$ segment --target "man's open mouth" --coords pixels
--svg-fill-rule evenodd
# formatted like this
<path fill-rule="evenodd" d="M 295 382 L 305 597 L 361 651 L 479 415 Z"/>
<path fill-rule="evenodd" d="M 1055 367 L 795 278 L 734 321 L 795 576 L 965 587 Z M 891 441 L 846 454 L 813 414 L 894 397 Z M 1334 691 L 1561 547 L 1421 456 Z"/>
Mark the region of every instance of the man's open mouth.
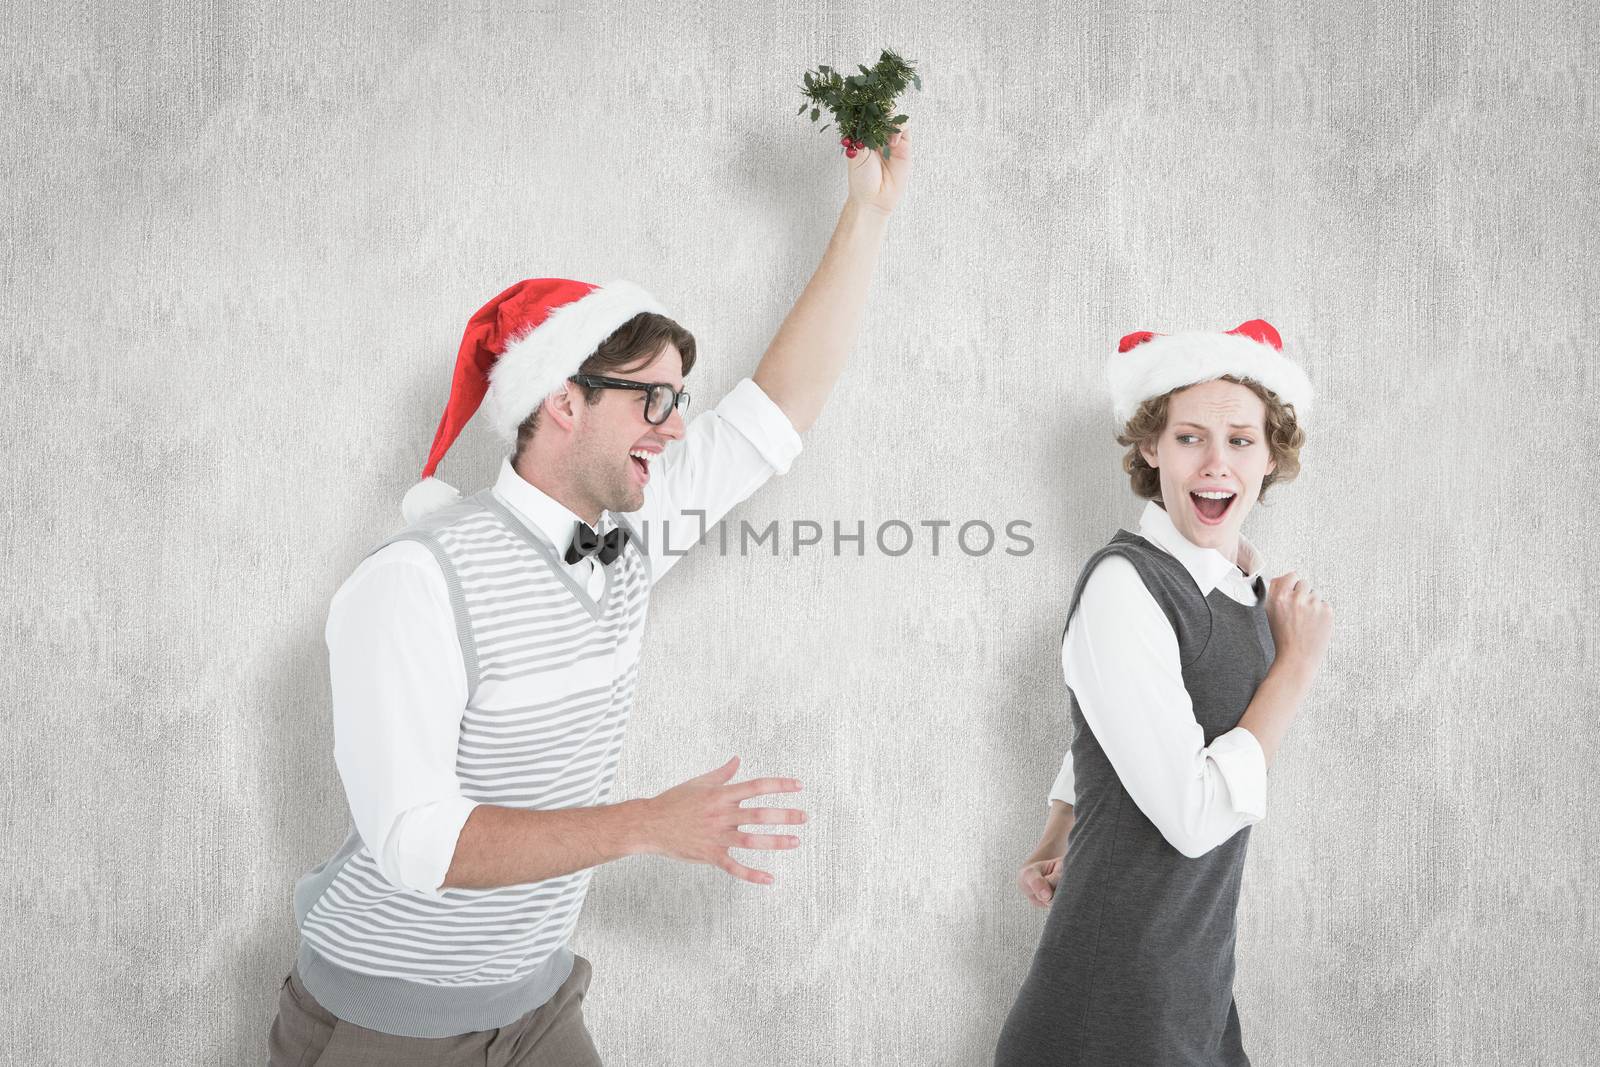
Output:
<path fill-rule="evenodd" d="M 1189 496 L 1199 520 L 1209 525 L 1220 524 L 1235 501 L 1237 495 L 1232 492 L 1224 490 L 1191 491 Z"/>
<path fill-rule="evenodd" d="M 640 478 L 642 485 L 648 482 L 650 471 L 650 463 L 655 459 L 655 454 L 643 449 L 636 449 L 629 452 L 631 461 Z"/>

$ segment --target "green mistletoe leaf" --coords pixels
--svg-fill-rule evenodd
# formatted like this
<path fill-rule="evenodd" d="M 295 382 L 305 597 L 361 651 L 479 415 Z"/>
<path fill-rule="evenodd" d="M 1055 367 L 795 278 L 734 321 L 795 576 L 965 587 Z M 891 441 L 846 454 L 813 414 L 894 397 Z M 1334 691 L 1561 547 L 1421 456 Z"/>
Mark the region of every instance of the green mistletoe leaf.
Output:
<path fill-rule="evenodd" d="M 910 86 L 922 90 L 921 79 L 913 65 L 886 48 L 872 68 L 858 64 L 858 74 L 844 76 L 830 66 L 822 65 L 804 74 L 802 92 L 806 100 L 797 115 L 810 110 L 809 120 L 815 123 L 825 109 L 843 137 L 889 157 L 888 140 L 909 120 L 906 114 L 896 112 L 895 99 Z M 830 124 L 824 124 L 820 130 L 827 130 Z"/>

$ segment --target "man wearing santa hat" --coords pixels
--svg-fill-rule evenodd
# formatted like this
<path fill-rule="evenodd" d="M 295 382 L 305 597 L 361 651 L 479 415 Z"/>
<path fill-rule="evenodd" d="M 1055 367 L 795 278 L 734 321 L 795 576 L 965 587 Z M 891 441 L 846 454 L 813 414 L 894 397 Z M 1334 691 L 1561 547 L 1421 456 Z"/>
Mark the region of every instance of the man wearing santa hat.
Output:
<path fill-rule="evenodd" d="M 338 851 L 297 883 L 294 904 L 302 941 L 294 968 L 283 984 L 269 1040 L 271 1064 L 599 1064 L 580 1010 L 591 967 L 567 947 L 594 866 L 643 852 L 714 865 L 745 881 L 770 885 L 772 876 L 734 860 L 729 849 L 786 849 L 799 843 L 793 835 L 742 831 L 805 821 L 798 809 L 742 806 L 745 800 L 799 790 L 789 777 L 734 782 L 738 758 L 652 797 L 610 803 L 610 791 L 633 696 L 649 590 L 702 531 L 794 459 L 838 376 L 857 330 L 887 221 L 910 177 L 910 136 L 898 134 L 887 158 L 865 151 L 847 160 L 849 194 L 823 259 L 755 370 L 711 411 L 685 424 L 685 379 L 696 360 L 695 339 L 640 287 L 542 278 L 517 283 L 471 318 L 456 361 L 450 397 L 420 481 L 405 497 L 406 527 L 368 555 L 334 595 L 327 624 L 337 763 L 354 824 Z M 432 476 L 442 457 L 480 405 L 510 449 L 493 486 L 464 498 Z"/>

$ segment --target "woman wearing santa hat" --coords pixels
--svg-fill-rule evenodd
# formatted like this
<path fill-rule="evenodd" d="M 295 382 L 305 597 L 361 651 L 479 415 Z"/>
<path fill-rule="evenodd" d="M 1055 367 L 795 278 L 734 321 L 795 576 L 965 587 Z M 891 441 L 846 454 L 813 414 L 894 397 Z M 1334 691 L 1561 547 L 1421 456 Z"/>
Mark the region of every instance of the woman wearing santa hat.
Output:
<path fill-rule="evenodd" d="M 1147 501 L 1136 534 L 1121 530 L 1084 566 L 1070 600 L 1062 653 L 1074 737 L 1052 795 L 1044 839 L 1018 876 L 1025 895 L 1050 911 L 1034 959 L 998 1040 L 996 1065 L 1248 1065 L 1233 993 L 1237 901 L 1251 825 L 1264 817 L 1266 773 L 1319 668 L 1333 628 L 1331 607 L 1291 571 L 1264 583 L 1262 557 L 1241 533 L 1242 523 L 1268 488 L 1297 475 L 1312 387 L 1270 323 L 1256 319 L 1228 331 L 1127 335 L 1107 366 L 1132 491 Z"/>

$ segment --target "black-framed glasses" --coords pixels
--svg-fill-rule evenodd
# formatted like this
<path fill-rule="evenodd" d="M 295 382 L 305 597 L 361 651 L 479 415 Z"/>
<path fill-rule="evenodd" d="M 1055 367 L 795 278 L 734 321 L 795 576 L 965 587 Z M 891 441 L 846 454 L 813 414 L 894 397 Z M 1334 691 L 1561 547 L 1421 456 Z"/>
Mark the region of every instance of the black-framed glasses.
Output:
<path fill-rule="evenodd" d="M 690 394 L 662 383 L 647 383 L 615 378 L 585 374 L 570 376 L 569 380 L 589 388 L 616 388 L 640 391 L 646 393 L 645 414 L 646 421 L 653 425 L 659 425 L 666 422 L 674 409 L 685 410 L 690 402 Z"/>

